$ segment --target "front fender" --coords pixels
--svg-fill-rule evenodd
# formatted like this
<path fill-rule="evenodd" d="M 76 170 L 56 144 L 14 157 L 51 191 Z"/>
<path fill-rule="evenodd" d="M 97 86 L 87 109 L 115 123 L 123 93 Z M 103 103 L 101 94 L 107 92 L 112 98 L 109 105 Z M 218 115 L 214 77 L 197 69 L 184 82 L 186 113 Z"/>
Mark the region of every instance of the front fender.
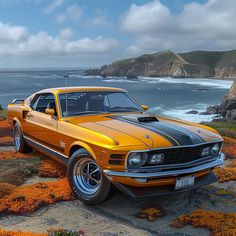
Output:
<path fill-rule="evenodd" d="M 74 146 L 79 146 L 87 150 L 96 161 L 97 157 L 94 152 L 92 148 L 87 144 L 83 142 L 79 141 L 76 141 L 72 143 L 69 148 L 67 155 L 69 158 L 70 152 Z"/>
<path fill-rule="evenodd" d="M 11 123 L 12 127 L 14 127 L 14 123 L 18 123 L 18 124 L 20 127 L 20 129 L 21 127 L 22 129 L 20 120 L 16 117 L 14 117 L 13 120 L 12 125 Z"/>

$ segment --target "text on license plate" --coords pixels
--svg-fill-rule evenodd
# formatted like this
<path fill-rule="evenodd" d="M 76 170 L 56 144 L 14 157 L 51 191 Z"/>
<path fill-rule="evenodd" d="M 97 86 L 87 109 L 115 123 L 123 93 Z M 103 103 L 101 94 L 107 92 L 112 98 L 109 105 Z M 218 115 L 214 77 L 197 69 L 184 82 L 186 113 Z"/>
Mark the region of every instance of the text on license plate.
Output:
<path fill-rule="evenodd" d="M 188 176 L 184 177 L 178 178 L 176 180 L 175 188 L 176 190 L 186 188 L 194 185 L 195 179 L 195 177 L 193 176 Z"/>

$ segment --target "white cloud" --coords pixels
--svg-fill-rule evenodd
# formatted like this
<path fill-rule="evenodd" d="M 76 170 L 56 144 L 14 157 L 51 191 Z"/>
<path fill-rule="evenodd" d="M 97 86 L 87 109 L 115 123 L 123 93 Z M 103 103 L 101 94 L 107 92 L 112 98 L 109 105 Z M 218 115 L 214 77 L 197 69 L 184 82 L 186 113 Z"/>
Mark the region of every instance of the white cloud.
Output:
<path fill-rule="evenodd" d="M 81 7 L 80 7 L 76 4 L 74 5 L 68 6 L 65 11 L 65 13 L 61 13 L 56 16 L 56 21 L 60 23 L 65 21 L 67 20 L 76 21 L 76 22 L 80 20 L 83 14 L 83 11 Z"/>
<path fill-rule="evenodd" d="M 64 0 L 52 0 L 50 4 L 44 9 L 45 13 L 49 14 L 53 12 L 55 9 L 59 7 L 63 4 Z"/>
<path fill-rule="evenodd" d="M 21 42 L 21 41 L 26 39 L 28 35 L 27 30 L 25 27 L 19 26 L 12 26 L 9 24 L 3 24 L 0 20 L 0 43 L 3 43 L 7 41 L 10 43 L 13 42 Z"/>
<path fill-rule="evenodd" d="M 74 39 L 74 32 L 70 28 L 66 28 L 60 31 L 58 35 L 54 37 L 45 32 L 39 32 L 36 34 L 30 35 L 25 27 L 17 26 L 12 26 L 8 24 L 4 24 L 0 22 L 0 57 L 9 56 L 16 56 L 31 57 L 36 59 L 39 57 L 59 57 L 63 55 L 68 56 L 74 55 L 78 55 L 81 57 L 88 55 L 92 55 L 103 54 L 108 52 L 116 47 L 118 43 L 115 39 L 109 38 L 105 38 L 100 36 L 95 38 L 87 38 Z"/>
<path fill-rule="evenodd" d="M 227 0 L 223 1 L 219 0 L 208 0 L 208 2 L 201 4 L 193 2 L 185 5 L 183 10 L 177 15 L 171 13 L 171 11 L 158 0 L 156 0 L 139 6 L 134 3 L 122 17 L 121 24 L 122 29 L 134 36 L 134 43 L 129 46 L 129 52 L 136 54 L 151 52 L 155 52 L 161 50 L 169 49 L 177 51 L 200 50 L 221 50 L 231 49 L 236 47 L 236 31 L 234 31 L 236 19 L 236 0 Z"/>
<path fill-rule="evenodd" d="M 66 29 L 61 30 L 59 34 L 59 38 L 64 39 L 71 39 L 72 38 L 74 34 L 73 30 L 69 28 L 64 28 Z"/>

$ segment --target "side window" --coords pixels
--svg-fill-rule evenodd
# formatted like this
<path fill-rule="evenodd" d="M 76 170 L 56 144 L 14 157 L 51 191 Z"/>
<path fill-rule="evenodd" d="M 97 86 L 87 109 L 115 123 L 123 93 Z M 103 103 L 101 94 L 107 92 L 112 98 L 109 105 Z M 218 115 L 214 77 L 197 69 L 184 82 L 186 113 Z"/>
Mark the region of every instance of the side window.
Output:
<path fill-rule="evenodd" d="M 37 94 L 31 99 L 30 103 L 30 107 L 34 110 L 36 110 L 36 108 L 38 101 L 40 95 L 38 94 Z"/>
<path fill-rule="evenodd" d="M 56 110 L 55 99 L 53 94 L 48 93 L 46 94 L 39 94 L 34 97 L 31 102 L 31 108 L 36 111 L 44 113 L 46 112 L 44 111 L 48 108 L 54 109 L 56 113 Z"/>

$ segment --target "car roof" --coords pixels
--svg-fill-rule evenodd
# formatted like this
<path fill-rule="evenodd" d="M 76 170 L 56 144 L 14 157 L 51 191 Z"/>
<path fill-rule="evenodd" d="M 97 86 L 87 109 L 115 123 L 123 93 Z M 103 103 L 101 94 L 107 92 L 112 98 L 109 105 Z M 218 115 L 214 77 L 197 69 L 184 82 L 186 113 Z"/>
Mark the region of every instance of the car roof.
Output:
<path fill-rule="evenodd" d="M 68 92 L 82 92 L 89 91 L 87 92 L 94 91 L 104 91 L 121 92 L 127 92 L 124 89 L 111 87 L 107 87 L 89 86 L 78 86 L 74 87 L 66 87 L 50 88 L 42 90 L 36 93 L 59 93 L 57 94 Z"/>

